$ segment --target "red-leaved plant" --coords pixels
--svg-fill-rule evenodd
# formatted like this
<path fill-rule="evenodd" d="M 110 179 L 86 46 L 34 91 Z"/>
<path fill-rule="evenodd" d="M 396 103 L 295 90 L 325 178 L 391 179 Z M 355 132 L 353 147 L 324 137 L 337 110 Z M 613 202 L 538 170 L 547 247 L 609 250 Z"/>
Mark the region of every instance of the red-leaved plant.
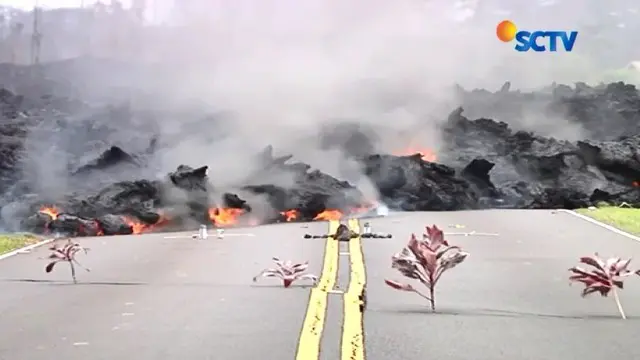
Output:
<path fill-rule="evenodd" d="M 276 268 L 269 268 L 265 269 L 253 278 L 254 283 L 261 277 L 275 277 L 281 279 L 285 288 L 288 288 L 294 281 L 303 280 L 311 280 L 314 285 L 318 281 L 318 277 L 314 275 L 305 272 L 308 267 L 308 262 L 300 263 L 294 263 L 290 261 L 282 261 L 275 257 L 271 259 L 276 263 Z"/>
<path fill-rule="evenodd" d="M 443 273 L 461 263 L 467 258 L 468 254 L 457 246 L 450 246 L 444 238 L 444 233 L 437 226 L 433 225 L 432 227 L 426 227 L 426 234 L 423 234 L 423 241 L 419 241 L 413 233 L 406 247 L 392 257 L 392 268 L 396 269 L 403 275 L 409 278 L 418 280 L 429 289 L 429 296 L 423 293 L 411 285 L 390 280 L 385 280 L 385 283 L 391 287 L 398 290 L 414 292 L 430 301 L 432 311 L 435 311 L 435 288 Z"/>
<path fill-rule="evenodd" d="M 46 265 L 45 269 L 46 273 L 50 273 L 54 268 L 55 265 L 60 262 L 69 262 L 71 269 L 71 273 L 74 283 L 77 283 L 75 268 L 74 264 L 87 271 L 87 272 L 91 271 L 87 268 L 84 268 L 75 258 L 78 252 L 82 251 L 86 254 L 89 249 L 85 248 L 74 242 L 68 239 L 67 243 L 61 247 L 54 243 L 50 248 L 52 251 L 48 258 L 52 261 Z"/>
<path fill-rule="evenodd" d="M 612 293 L 622 319 L 627 319 L 622 306 L 617 289 L 623 289 L 623 283 L 624 277 L 635 274 L 640 275 L 640 270 L 633 271 L 629 269 L 631 259 L 625 260 L 618 258 L 601 259 L 596 252 L 592 257 L 581 257 L 579 262 L 590 267 L 590 269 L 586 269 L 576 266 L 569 269 L 572 274 L 569 279 L 572 281 L 579 282 L 586 285 L 581 294 L 582 298 L 593 293 L 598 293 L 605 298 Z"/>

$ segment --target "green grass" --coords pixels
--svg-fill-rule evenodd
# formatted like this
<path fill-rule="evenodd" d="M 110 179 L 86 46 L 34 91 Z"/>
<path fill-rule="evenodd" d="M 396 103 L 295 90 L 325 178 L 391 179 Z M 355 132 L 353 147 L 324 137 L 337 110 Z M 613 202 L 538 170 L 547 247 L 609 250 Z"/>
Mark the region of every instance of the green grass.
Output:
<path fill-rule="evenodd" d="M 36 237 L 28 234 L 0 234 L 0 255 L 25 246 L 36 243 L 40 240 Z"/>
<path fill-rule="evenodd" d="M 581 209 L 577 210 L 578 213 L 588 216 L 602 222 L 613 226 L 629 233 L 636 235 L 640 235 L 640 209 L 612 207 L 600 207 L 595 210 Z"/>

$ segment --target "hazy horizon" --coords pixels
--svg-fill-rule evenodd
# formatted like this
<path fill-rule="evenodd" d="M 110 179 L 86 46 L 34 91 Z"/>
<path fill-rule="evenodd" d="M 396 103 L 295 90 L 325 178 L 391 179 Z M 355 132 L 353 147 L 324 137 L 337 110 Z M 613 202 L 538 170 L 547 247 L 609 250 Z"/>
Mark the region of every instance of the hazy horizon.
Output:
<path fill-rule="evenodd" d="M 105 55 L 119 55 L 125 62 L 150 58 L 155 64 L 142 70 L 114 71 L 78 64 L 79 68 L 65 69 L 61 77 L 70 84 L 82 83 L 79 94 L 98 89 L 128 98 L 133 109 L 184 109 L 196 103 L 213 110 L 232 114 L 223 127 L 216 121 L 169 113 L 153 118 L 113 118 L 108 125 L 117 130 L 97 140 L 85 135 L 72 138 L 79 143 L 93 141 L 93 149 L 103 149 L 113 144 L 143 142 L 152 135 L 159 135 L 166 141 L 155 159 L 158 172 L 167 172 L 184 163 L 194 166 L 211 165 L 212 179 L 221 184 L 230 184 L 251 172 L 250 159 L 267 144 L 272 144 L 278 154 L 293 152 L 296 158 L 337 177 L 354 171 L 344 169 L 345 156 L 339 152 L 323 150 L 318 142 L 319 130 L 346 119 L 372 127 L 382 139 L 378 145 L 380 151 L 393 152 L 406 146 L 430 148 L 437 153 L 441 143 L 439 125 L 458 104 L 452 85 L 497 90 L 507 80 L 520 89 L 541 87 L 553 82 L 570 83 L 583 80 L 600 70 L 596 60 L 627 49 L 599 41 L 599 28 L 594 28 L 603 18 L 597 6 L 575 7 L 581 2 L 565 2 L 536 7 L 533 12 L 531 2 L 510 2 L 507 12 L 501 3 L 400 0 L 393 3 L 383 0 L 354 0 L 347 2 L 313 0 L 297 3 L 281 0 L 239 0 L 231 4 L 221 1 L 193 1 L 183 20 L 185 26 L 163 33 L 159 41 L 151 41 L 118 27 L 105 29 L 104 38 L 94 38 Z M 506 16 L 523 29 L 548 28 L 578 30 L 580 34 L 573 53 L 520 53 L 496 38 L 495 27 Z M 61 148 L 57 154 L 47 150 L 70 135 L 56 129 L 51 136 L 34 142 L 29 157 L 33 180 L 49 191 L 65 191 L 67 179 L 61 175 L 52 180 L 47 173 L 65 174 L 70 156 Z M 549 119 L 534 109 L 524 114 L 522 119 L 511 119 L 525 127 L 579 138 L 582 129 L 559 116 Z M 154 133 L 135 134 L 128 122 L 147 122 Z M 64 49 L 64 40 L 49 41 L 46 33 L 44 42 L 52 49 Z M 144 102 L 138 100 L 137 92 L 149 93 Z M 230 136 L 213 141 L 223 130 Z M 119 53 L 123 45 L 128 45 L 126 56 Z M 80 117 L 74 121 L 90 121 Z"/>

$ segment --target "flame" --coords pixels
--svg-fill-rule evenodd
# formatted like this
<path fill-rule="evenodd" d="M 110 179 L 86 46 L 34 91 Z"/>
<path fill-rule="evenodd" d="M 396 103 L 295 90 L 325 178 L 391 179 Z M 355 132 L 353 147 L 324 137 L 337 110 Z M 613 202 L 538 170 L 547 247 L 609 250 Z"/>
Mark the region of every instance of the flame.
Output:
<path fill-rule="evenodd" d="M 334 220 L 339 220 L 343 215 L 342 211 L 336 210 L 325 210 L 316 216 L 313 220 L 323 220 L 327 221 Z"/>
<path fill-rule="evenodd" d="M 169 222 L 169 218 L 163 214 L 159 213 L 160 217 L 155 224 L 147 224 L 143 223 L 138 220 L 129 217 L 123 216 L 124 222 L 129 225 L 132 229 L 132 234 L 140 234 L 151 231 L 155 228 L 166 224 Z M 98 235 L 103 235 L 102 233 Z"/>
<path fill-rule="evenodd" d="M 279 213 L 285 218 L 285 221 L 290 222 L 296 220 L 298 217 L 298 211 L 294 209 L 289 210 Z"/>
<path fill-rule="evenodd" d="M 61 212 L 58 208 L 54 207 L 50 207 L 44 206 L 40 208 L 39 212 L 50 216 L 52 220 L 55 220 Z"/>
<path fill-rule="evenodd" d="M 340 220 L 346 214 L 341 211 L 333 209 L 327 209 L 316 216 L 313 220 L 318 221 L 323 221 Z M 372 204 L 367 206 L 364 206 L 352 208 L 348 210 L 348 214 L 357 214 L 366 212 L 371 210 L 373 208 Z"/>
<path fill-rule="evenodd" d="M 640 187 L 640 181 L 633 181 L 632 184 L 633 187 Z"/>
<path fill-rule="evenodd" d="M 132 234 L 139 234 L 150 231 L 159 226 L 164 225 L 168 223 L 170 219 L 160 211 L 159 214 L 160 216 L 158 220 L 155 224 L 147 224 L 140 221 L 132 217 L 122 216 L 121 217 L 124 222 L 132 228 Z M 38 212 L 41 213 L 46 214 L 52 219 L 50 220 L 55 220 L 62 212 L 60 209 L 54 206 L 42 206 Z M 95 223 L 97 230 L 97 236 L 101 236 L 104 235 L 104 231 L 97 220 L 93 220 Z M 81 224 L 78 232 L 83 232 L 84 230 Z M 46 228 L 44 232 L 48 231 Z"/>
<path fill-rule="evenodd" d="M 231 227 L 239 224 L 240 217 L 246 214 L 245 209 L 229 208 L 210 208 L 208 211 L 209 218 L 214 225 L 218 227 Z M 122 220 L 132 229 L 132 234 L 140 234 L 149 232 L 170 222 L 170 218 L 160 212 L 160 219 L 154 224 L 146 224 L 133 217 L 126 216 L 122 216 Z M 327 209 L 317 215 L 312 219 L 315 221 L 324 221 L 339 220 L 349 214 L 359 214 L 370 210 L 374 206 L 374 202 L 365 206 L 355 207 L 350 209 L 345 212 L 335 209 Z M 292 222 L 301 220 L 300 213 L 296 208 L 279 212 L 286 222 Z M 56 219 L 62 211 L 53 206 L 43 206 L 38 212 L 49 215 L 52 219 Z M 260 219 L 249 217 L 243 217 L 242 222 L 254 226 L 261 225 Z M 96 220 L 97 236 L 104 235 L 104 231 Z"/>
<path fill-rule="evenodd" d="M 94 223 L 96 227 L 98 230 L 96 234 L 96 236 L 104 236 L 104 232 L 100 224 L 97 220 L 94 220 Z"/>
<path fill-rule="evenodd" d="M 230 208 L 210 208 L 208 212 L 210 220 L 212 221 L 214 225 L 221 227 L 231 226 L 237 224 L 239 216 L 245 213 L 244 209 Z"/>
<path fill-rule="evenodd" d="M 132 228 L 132 233 L 135 234 L 140 234 L 144 232 L 149 228 L 152 226 L 143 223 L 135 219 L 129 217 L 123 216 L 123 218 L 124 222 Z"/>
<path fill-rule="evenodd" d="M 408 156 L 416 154 L 420 154 L 422 159 L 429 162 L 434 162 L 438 159 L 435 153 L 432 149 L 420 147 L 408 146 L 410 147 L 405 148 L 400 151 L 395 152 L 394 155 L 399 156 Z"/>

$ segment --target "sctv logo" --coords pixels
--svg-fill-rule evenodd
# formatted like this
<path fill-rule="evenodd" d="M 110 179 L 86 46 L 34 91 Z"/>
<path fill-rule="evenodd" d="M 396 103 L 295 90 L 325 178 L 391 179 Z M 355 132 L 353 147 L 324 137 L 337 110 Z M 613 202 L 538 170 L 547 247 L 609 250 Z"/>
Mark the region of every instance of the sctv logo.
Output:
<path fill-rule="evenodd" d="M 516 43 L 515 50 L 521 52 L 532 50 L 536 52 L 543 52 L 547 51 L 554 52 L 558 52 L 558 40 L 560 40 L 563 48 L 567 52 L 571 52 L 577 39 L 578 33 L 577 31 L 523 31 L 519 31 L 514 23 L 508 20 L 504 20 L 497 25 L 496 32 L 498 38 L 504 42 L 510 42 L 515 39 Z"/>

